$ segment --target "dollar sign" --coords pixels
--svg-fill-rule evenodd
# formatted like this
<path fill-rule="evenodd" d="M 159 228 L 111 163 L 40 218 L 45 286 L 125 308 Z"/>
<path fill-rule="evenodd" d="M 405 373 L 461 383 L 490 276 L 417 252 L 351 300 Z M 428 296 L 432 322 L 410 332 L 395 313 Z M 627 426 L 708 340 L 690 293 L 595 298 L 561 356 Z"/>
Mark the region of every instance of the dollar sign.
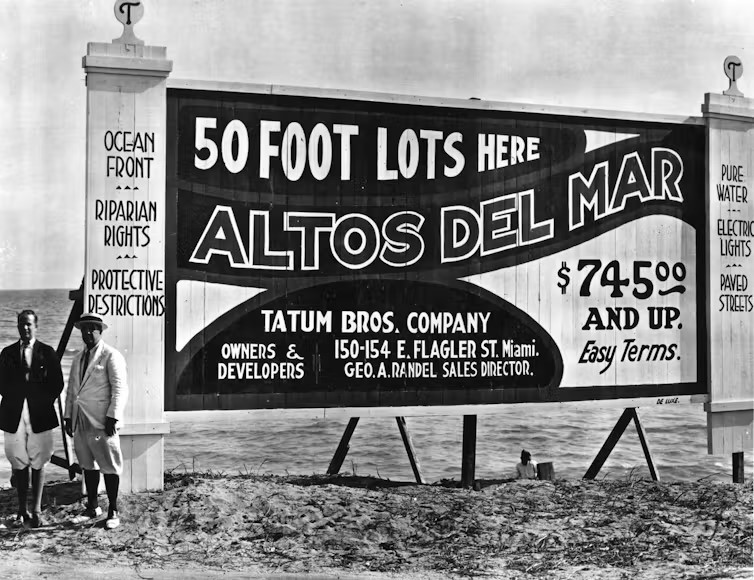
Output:
<path fill-rule="evenodd" d="M 562 279 L 556 285 L 561 289 L 561 293 L 565 294 L 568 286 L 570 282 L 570 278 L 568 275 L 569 269 L 566 262 L 564 260 L 561 267 L 558 271 L 558 277 Z"/>

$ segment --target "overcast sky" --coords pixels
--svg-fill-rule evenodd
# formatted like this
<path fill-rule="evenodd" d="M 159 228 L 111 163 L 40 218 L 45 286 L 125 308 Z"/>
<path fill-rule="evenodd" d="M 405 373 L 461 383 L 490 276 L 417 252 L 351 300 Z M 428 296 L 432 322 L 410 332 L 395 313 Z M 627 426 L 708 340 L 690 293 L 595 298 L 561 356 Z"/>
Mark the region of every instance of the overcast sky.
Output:
<path fill-rule="evenodd" d="M 754 97 L 754 0 L 631 0 L 609 1 L 530 0 L 510 1 L 451 0 L 145 0 L 145 15 L 134 31 L 148 44 L 166 46 L 174 67 L 171 78 L 212 80 L 350 89 L 438 97 L 475 97 L 498 101 L 698 116 L 705 92 L 720 92 L 728 87 L 721 64 L 732 53 L 743 59 L 744 73 L 738 87 L 749 97 Z M 0 0 L 0 284 L 0 288 L 77 288 L 84 273 L 85 84 L 81 61 L 88 41 L 107 42 L 121 35 L 122 28 L 113 15 L 114 0 Z"/>

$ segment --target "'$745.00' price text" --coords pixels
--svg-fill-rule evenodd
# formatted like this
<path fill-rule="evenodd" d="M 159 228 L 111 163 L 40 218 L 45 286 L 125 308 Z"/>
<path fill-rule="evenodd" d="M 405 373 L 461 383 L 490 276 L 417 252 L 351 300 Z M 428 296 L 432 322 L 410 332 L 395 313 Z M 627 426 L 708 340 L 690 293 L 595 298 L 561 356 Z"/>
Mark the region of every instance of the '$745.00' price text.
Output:
<path fill-rule="evenodd" d="M 686 266 L 680 262 L 669 264 L 664 261 L 654 262 L 641 260 L 633 261 L 632 266 L 613 260 L 604 265 L 600 259 L 579 259 L 576 271 L 581 275 L 580 296 L 587 297 L 592 295 L 593 285 L 612 289 L 610 295 L 614 298 L 622 298 L 625 290 L 632 286 L 631 293 L 636 299 L 647 299 L 655 295 L 664 296 L 674 293 L 682 294 L 687 290 L 683 283 L 687 275 Z M 561 290 L 564 295 L 571 281 L 570 273 L 571 269 L 564 260 L 557 274 L 559 279 L 557 285 Z M 623 277 L 622 266 L 628 267 L 631 276 Z"/>

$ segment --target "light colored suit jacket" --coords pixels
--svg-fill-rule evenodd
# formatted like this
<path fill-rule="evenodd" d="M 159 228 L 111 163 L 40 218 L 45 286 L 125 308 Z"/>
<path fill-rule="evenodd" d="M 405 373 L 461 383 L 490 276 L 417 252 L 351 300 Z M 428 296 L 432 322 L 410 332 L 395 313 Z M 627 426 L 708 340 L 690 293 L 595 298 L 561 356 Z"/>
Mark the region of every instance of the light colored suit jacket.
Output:
<path fill-rule="evenodd" d="M 79 412 L 83 414 L 95 428 L 103 429 L 106 416 L 112 417 L 122 423 L 128 393 L 126 361 L 122 354 L 114 348 L 100 341 L 91 355 L 82 381 L 81 371 L 85 350 L 80 351 L 74 357 L 70 371 L 64 417 L 71 420 L 74 430 Z"/>

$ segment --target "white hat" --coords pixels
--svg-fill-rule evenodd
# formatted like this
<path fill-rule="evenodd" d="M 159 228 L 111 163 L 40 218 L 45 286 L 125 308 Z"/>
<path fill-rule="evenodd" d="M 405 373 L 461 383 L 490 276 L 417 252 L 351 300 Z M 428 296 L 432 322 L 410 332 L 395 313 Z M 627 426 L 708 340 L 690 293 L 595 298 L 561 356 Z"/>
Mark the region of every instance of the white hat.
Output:
<path fill-rule="evenodd" d="M 99 325 L 101 328 L 101 330 L 105 330 L 109 327 L 104 321 L 101 316 L 93 313 L 83 313 L 77 322 L 74 323 L 74 325 L 77 329 L 81 329 L 81 324 L 90 324 Z"/>

